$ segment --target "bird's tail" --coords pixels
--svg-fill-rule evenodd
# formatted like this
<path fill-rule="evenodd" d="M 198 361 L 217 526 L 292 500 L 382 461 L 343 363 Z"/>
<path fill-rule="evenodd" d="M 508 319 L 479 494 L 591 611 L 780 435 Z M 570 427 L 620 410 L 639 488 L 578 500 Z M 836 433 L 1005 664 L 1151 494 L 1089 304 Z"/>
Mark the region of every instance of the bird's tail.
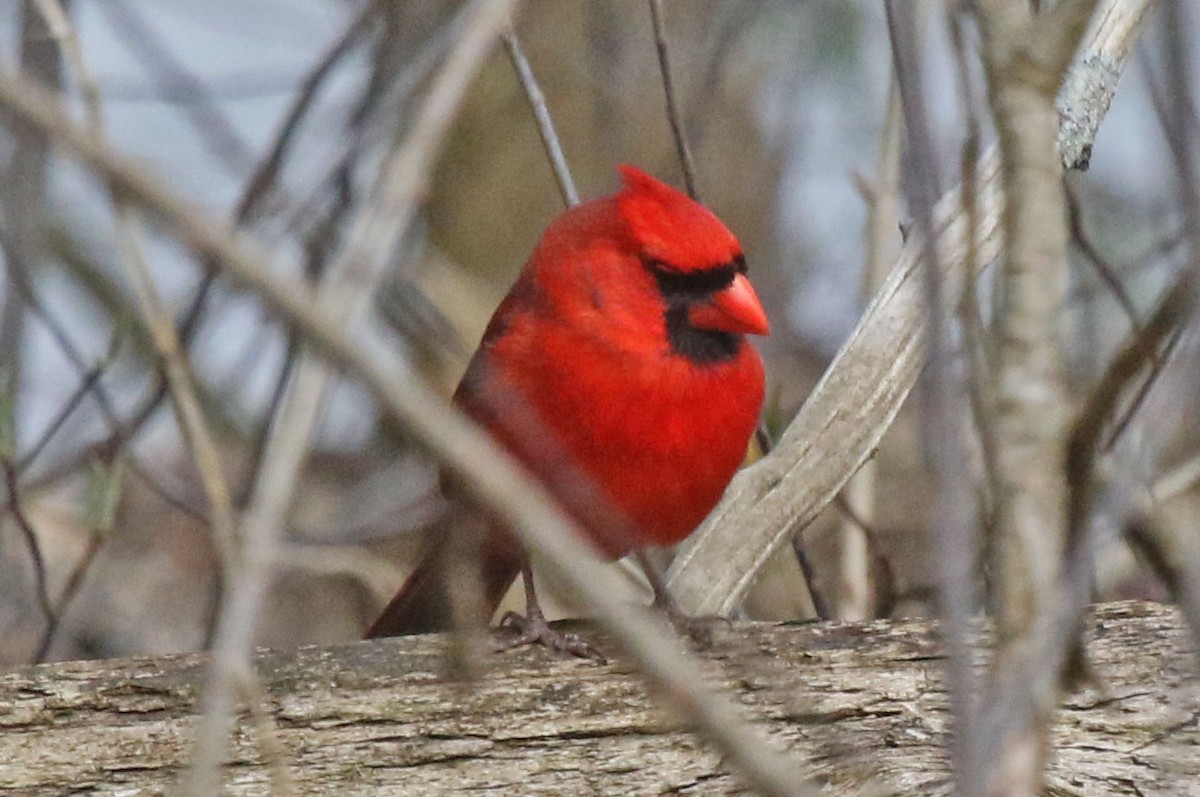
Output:
<path fill-rule="evenodd" d="M 454 624 L 449 571 L 453 559 L 478 561 L 479 579 L 468 579 L 470 586 L 481 588 L 479 599 L 480 609 L 485 612 L 478 622 L 487 623 L 521 570 L 525 556 L 518 542 L 504 529 L 493 521 L 481 536 L 476 556 L 454 556 L 455 535 L 443 528 L 401 588 L 366 632 L 365 639 L 439 632 L 450 630 Z"/>

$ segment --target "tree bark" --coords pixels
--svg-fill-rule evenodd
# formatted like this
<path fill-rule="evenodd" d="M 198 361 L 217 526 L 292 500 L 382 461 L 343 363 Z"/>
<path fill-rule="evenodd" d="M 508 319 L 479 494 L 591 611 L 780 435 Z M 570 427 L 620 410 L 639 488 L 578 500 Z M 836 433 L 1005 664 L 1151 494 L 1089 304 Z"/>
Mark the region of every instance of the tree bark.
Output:
<path fill-rule="evenodd" d="M 286 652 L 262 651 L 254 659 L 279 752 L 270 755 L 246 710 L 241 712 L 225 775 L 226 794 L 268 794 L 271 766 L 287 766 L 297 794 L 500 794 L 556 795 L 731 794 L 744 792 L 708 746 L 677 725 L 623 658 L 606 665 L 560 659 L 533 648 L 488 658 L 481 679 L 464 684 L 444 677 L 444 638 L 429 635 Z M 941 794 L 950 790 L 945 751 L 948 728 L 940 651 L 930 622 L 909 620 L 848 624 L 743 624 L 719 630 L 716 647 L 701 655 L 709 678 L 733 691 L 746 715 L 767 728 L 775 742 L 802 757 L 830 794 Z M 10 795 L 165 793 L 186 768 L 209 656 L 188 654 L 147 658 L 62 663 L 29 667 L 0 676 L 0 792 Z M 1200 695 L 1186 631 L 1172 608 L 1147 603 L 1114 603 L 1098 608 L 1087 643 L 1098 682 L 1068 697 L 1053 726 L 1050 794 L 1200 795 Z M 605 637 L 590 627 L 582 629 L 607 650 Z"/>

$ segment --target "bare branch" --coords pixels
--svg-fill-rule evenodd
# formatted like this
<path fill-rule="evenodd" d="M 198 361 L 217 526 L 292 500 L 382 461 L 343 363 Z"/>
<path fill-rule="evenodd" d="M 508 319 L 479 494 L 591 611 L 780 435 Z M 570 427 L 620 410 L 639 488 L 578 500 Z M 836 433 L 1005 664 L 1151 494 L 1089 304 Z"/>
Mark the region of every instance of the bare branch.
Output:
<path fill-rule="evenodd" d="M 289 111 L 270 151 L 247 184 L 234 216 L 238 227 L 252 223 L 272 197 L 280 170 L 289 151 L 300 122 L 311 108 L 319 88 L 333 69 L 352 49 L 365 32 L 367 21 L 376 9 L 370 2 L 350 24 L 302 84 L 296 100 Z M 133 441 L 157 411 L 168 394 L 166 378 L 161 373 L 126 421 L 121 423 L 112 416 L 109 420 L 115 428 L 108 437 L 54 466 L 35 481 L 41 483 L 51 482 L 74 470 L 90 457 L 108 457 Z M 187 346 L 198 329 L 216 277 L 216 270 L 209 268 L 176 323 L 177 335 L 182 345 Z M 39 8 L 48 17 L 55 38 L 73 34 L 64 14 L 55 8 L 58 0 L 38 0 Z M 94 85 L 82 78 L 81 86 L 86 103 L 97 101 Z M 103 401 L 103 393 L 97 390 L 97 399 Z"/>
<path fill-rule="evenodd" d="M 188 779 L 188 790 L 199 797 L 213 793 L 219 783 L 218 768 L 227 739 L 234 699 L 235 675 L 245 667 L 251 651 L 259 608 L 271 582 L 271 570 L 285 521 L 331 371 L 327 363 L 305 351 L 296 367 L 296 372 L 265 446 L 256 486 L 243 523 L 247 567 L 234 581 L 228 602 L 218 622 L 215 663 L 206 697 L 206 714 L 198 732 L 195 763 Z M 398 241 L 417 212 L 433 162 L 444 141 L 446 131 L 476 73 L 500 32 L 510 25 L 513 2 L 475 2 L 462 35 L 449 53 L 408 136 L 389 151 L 367 204 L 354 221 L 345 250 L 329 267 L 317 296 L 339 326 L 349 325 L 366 306 L 383 276 Z"/>
<path fill-rule="evenodd" d="M 1073 187 L 1068 182 L 1066 190 L 1069 223 L 1072 239 L 1093 266 L 1101 280 L 1109 290 L 1128 319 L 1132 328 L 1136 331 L 1141 324 L 1136 307 L 1120 279 L 1115 268 L 1094 244 L 1088 234 L 1083 222 L 1079 198 Z"/>
<path fill-rule="evenodd" d="M 4 455 L 0 460 L 0 469 L 3 473 L 7 494 L 7 508 L 28 548 L 32 565 L 35 584 L 35 593 L 39 607 L 49 626 L 53 626 L 56 621 L 56 614 L 49 593 L 45 561 L 37 535 L 24 511 L 21 501 L 17 470 L 13 462 Z"/>
<path fill-rule="evenodd" d="M 1114 96 L 1121 76 L 1145 14 L 1154 4 L 1154 0 L 1134 0 L 1134 2 L 1106 2 L 1100 5 L 1095 15 L 1092 29 L 1088 34 L 1089 41 L 1076 66 L 1068 72 L 1057 102 L 1060 118 L 1058 141 L 1064 168 L 1086 170 L 1089 165 L 1095 137 Z"/>
<path fill-rule="evenodd" d="M 666 37 L 663 0 L 649 0 L 655 36 L 656 47 L 665 97 L 667 114 L 676 146 L 682 169 L 687 193 L 694 200 L 699 198 L 696 182 L 696 170 L 678 106 L 669 57 L 668 43 Z"/>
<path fill-rule="evenodd" d="M 952 369 L 953 349 L 946 329 L 958 296 L 943 270 L 935 221 L 937 165 L 925 109 L 922 55 L 915 8 L 891 2 L 886 5 L 895 73 L 903 107 L 907 147 L 904 170 L 906 192 L 917 227 L 915 238 L 923 243 L 923 285 L 928 334 L 926 361 L 930 373 L 920 410 L 925 446 L 935 478 L 936 500 L 930 531 L 940 554 L 937 561 L 938 611 L 942 619 L 947 656 L 945 670 L 954 726 L 951 754 L 960 787 L 966 795 L 973 793 L 981 779 L 981 763 L 971 755 L 974 724 L 972 697 L 978 681 L 972 669 L 968 639 L 970 614 L 977 602 L 973 585 L 974 564 L 977 558 L 974 495 L 967 477 L 966 452 L 960 436 L 955 405 L 958 388 Z M 963 195 L 965 266 L 961 290 L 974 291 L 974 264 L 979 251 L 974 172 L 963 188 Z"/>
<path fill-rule="evenodd" d="M 54 613 L 44 631 L 35 656 L 35 661 L 44 661 L 50 649 L 62 619 L 82 584 L 83 580 L 112 531 L 118 502 L 122 486 L 123 464 L 120 459 L 110 463 L 94 463 L 88 486 L 88 505 L 85 512 L 88 528 L 88 538 L 85 549 L 70 572 L 61 593 Z"/>
<path fill-rule="evenodd" d="M 240 177 L 255 163 L 251 149 L 203 84 L 154 33 L 131 4 L 123 0 L 111 0 L 94 7 L 111 21 L 113 29 L 135 59 L 142 65 L 147 76 L 159 83 L 163 91 L 169 94 L 185 93 L 190 100 L 179 108 L 192 122 L 193 128 L 216 162 L 235 177 Z"/>
<path fill-rule="evenodd" d="M 170 315 L 159 295 L 145 258 L 141 224 L 135 213 L 116 194 L 112 196 L 122 262 L 129 275 L 153 343 L 163 362 L 164 373 L 175 404 L 180 426 L 201 478 L 210 511 L 210 521 L 215 545 L 224 570 L 229 573 L 238 567 L 236 531 L 229 491 L 222 470 L 219 452 L 202 411 L 186 356 Z M 102 142 L 106 137 L 105 120 L 98 87 L 88 68 L 68 17 L 55 0 L 41 0 L 59 35 L 59 44 L 84 95 L 88 122 L 93 134 Z"/>
<path fill-rule="evenodd" d="M 503 40 L 537 123 L 539 134 L 551 164 L 565 204 L 570 207 L 578 204 L 580 200 L 543 94 L 520 44 L 515 28 L 503 34 Z"/>
<path fill-rule="evenodd" d="M 921 263 L 923 244 L 914 238 L 907 242 L 899 260 L 862 319 L 783 436 L 772 455 L 742 471 L 732 482 L 722 502 L 689 540 L 671 567 L 669 585 L 685 609 L 702 613 L 727 613 L 737 606 L 763 566 L 778 548 L 789 542 L 791 532 L 810 523 L 873 452 L 913 385 L 922 367 L 925 330 L 924 301 L 916 275 Z M 966 236 L 959 191 L 951 191 L 939 201 L 935 215 L 937 247 L 947 274 L 944 289 L 954 296 L 961 288 Z M 997 162 L 994 150 L 982 155 L 977 174 L 977 261 L 985 264 L 996 257 L 1000 241 L 997 225 L 1001 200 L 996 176 Z M 1088 69 L 1089 55 L 1122 56 L 1129 50 L 1113 48 L 1127 37 L 1099 35 L 1096 28 L 1075 68 Z M 1131 25 L 1142 18 L 1136 11 L 1153 0 L 1105 0 L 1101 18 L 1119 16 Z"/>
<path fill-rule="evenodd" d="M 869 301 L 879 289 L 901 245 L 899 233 L 899 200 L 900 160 L 903 120 L 898 87 L 893 78 L 888 94 L 874 178 L 869 194 L 865 231 L 866 249 L 861 294 L 864 302 Z M 871 570 L 872 551 L 866 528 L 875 516 L 878 460 L 870 459 L 841 491 L 846 512 L 854 517 L 844 519 L 839 530 L 839 545 L 837 593 L 837 618 L 844 620 L 862 620 L 871 617 L 873 608 Z M 803 550 L 798 534 L 793 546 L 798 553 Z M 801 559 L 802 570 L 806 568 L 807 559 Z M 811 587 L 811 576 L 806 570 L 805 574 Z"/>

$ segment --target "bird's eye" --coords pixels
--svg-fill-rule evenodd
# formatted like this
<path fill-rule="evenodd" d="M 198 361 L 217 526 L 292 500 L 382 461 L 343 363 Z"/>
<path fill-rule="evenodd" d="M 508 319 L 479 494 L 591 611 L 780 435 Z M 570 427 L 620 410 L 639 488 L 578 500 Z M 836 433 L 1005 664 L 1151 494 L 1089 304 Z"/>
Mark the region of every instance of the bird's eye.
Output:
<path fill-rule="evenodd" d="M 682 272 L 661 261 L 649 260 L 645 264 L 656 280 L 660 289 L 668 301 L 701 301 L 715 293 L 728 287 L 733 281 L 737 272 L 737 264 L 732 262 L 704 269 Z"/>

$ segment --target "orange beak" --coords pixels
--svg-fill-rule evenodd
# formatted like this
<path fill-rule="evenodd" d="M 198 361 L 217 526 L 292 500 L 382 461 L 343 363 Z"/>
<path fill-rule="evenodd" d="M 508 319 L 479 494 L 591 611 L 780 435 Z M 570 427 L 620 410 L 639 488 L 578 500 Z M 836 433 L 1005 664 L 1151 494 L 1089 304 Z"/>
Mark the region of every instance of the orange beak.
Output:
<path fill-rule="evenodd" d="M 708 301 L 692 306 L 689 315 L 689 322 L 694 328 L 734 333 L 760 335 L 769 335 L 769 325 L 765 312 L 753 287 L 744 274 L 737 274 L 729 286 L 713 295 Z"/>

